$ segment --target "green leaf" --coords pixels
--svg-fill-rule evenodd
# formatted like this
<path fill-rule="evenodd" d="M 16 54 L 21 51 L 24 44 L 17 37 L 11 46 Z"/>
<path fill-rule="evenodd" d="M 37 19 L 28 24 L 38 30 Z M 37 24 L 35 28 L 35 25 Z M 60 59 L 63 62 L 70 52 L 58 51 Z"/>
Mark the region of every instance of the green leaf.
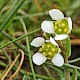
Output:
<path fill-rule="evenodd" d="M 65 44 L 67 57 L 69 58 L 71 55 L 71 42 L 69 36 L 66 40 Z"/>

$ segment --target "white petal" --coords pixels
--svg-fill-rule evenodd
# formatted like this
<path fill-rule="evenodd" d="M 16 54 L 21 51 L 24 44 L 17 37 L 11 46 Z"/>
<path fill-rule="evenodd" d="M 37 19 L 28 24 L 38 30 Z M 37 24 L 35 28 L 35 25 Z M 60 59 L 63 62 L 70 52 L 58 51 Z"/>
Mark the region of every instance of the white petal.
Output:
<path fill-rule="evenodd" d="M 64 64 L 64 60 L 63 56 L 59 53 L 57 54 L 53 57 L 52 62 L 53 63 L 57 66 L 62 66 Z"/>
<path fill-rule="evenodd" d="M 66 20 L 68 20 L 68 25 L 71 32 L 72 29 L 72 21 L 70 17 Z"/>
<path fill-rule="evenodd" d="M 36 65 L 40 65 L 44 63 L 47 59 L 46 56 L 45 56 L 42 54 L 37 52 L 37 54 L 36 52 L 33 56 L 33 61 Z"/>
<path fill-rule="evenodd" d="M 50 40 L 45 40 L 45 42 L 50 42 Z"/>
<path fill-rule="evenodd" d="M 50 42 L 55 45 L 58 46 L 58 45 L 55 40 L 51 37 L 50 38 Z"/>
<path fill-rule="evenodd" d="M 53 20 L 59 20 L 64 19 L 64 15 L 60 10 L 56 9 L 53 9 L 49 11 L 49 14 Z"/>
<path fill-rule="evenodd" d="M 45 32 L 50 33 L 54 33 L 54 26 L 52 21 L 43 21 L 41 25 L 42 30 Z"/>
<path fill-rule="evenodd" d="M 38 47 L 43 45 L 45 42 L 44 38 L 40 37 L 35 38 L 33 41 L 32 41 L 30 45 L 35 46 L 33 47 Z"/>
<path fill-rule="evenodd" d="M 59 34 L 61 35 L 56 34 L 55 36 L 55 40 L 62 40 L 67 38 L 68 36 L 69 35 L 63 34 Z"/>

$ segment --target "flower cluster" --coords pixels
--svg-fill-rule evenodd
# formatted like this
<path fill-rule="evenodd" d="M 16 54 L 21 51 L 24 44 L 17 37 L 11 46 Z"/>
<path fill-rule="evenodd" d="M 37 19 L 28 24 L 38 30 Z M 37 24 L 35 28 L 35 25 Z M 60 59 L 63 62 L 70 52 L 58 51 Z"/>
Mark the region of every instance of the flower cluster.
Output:
<path fill-rule="evenodd" d="M 61 50 L 59 47 L 59 46 L 55 40 L 62 40 L 67 38 L 69 33 L 71 32 L 72 28 L 72 22 L 70 16 L 69 18 L 65 17 L 64 16 L 62 12 L 60 10 L 56 9 L 53 9 L 49 11 L 49 14 L 53 20 L 56 20 L 54 21 L 48 21 L 46 20 L 42 22 L 41 27 L 44 32 L 50 34 L 54 34 L 55 35 L 53 39 L 50 35 L 49 39 L 45 39 L 42 37 L 38 37 L 34 39 L 31 43 L 32 46 L 36 47 L 40 47 L 38 51 L 39 52 L 36 52 L 33 56 L 33 61 L 36 65 L 40 65 L 44 63 L 47 59 L 51 59 L 52 63 L 57 66 L 62 66 L 64 63 L 64 59 L 62 55 L 60 54 Z"/>

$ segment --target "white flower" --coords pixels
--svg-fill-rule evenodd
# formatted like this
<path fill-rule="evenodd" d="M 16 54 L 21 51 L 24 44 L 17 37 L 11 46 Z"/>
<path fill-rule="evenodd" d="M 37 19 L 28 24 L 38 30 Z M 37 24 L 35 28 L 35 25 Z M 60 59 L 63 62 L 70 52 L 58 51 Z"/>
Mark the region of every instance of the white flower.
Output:
<path fill-rule="evenodd" d="M 64 59 L 62 55 L 61 56 L 60 51 L 61 51 L 58 45 L 55 40 L 54 40 L 51 36 L 49 40 L 45 40 L 45 39 L 41 37 L 38 37 L 34 39 L 31 43 L 32 46 L 36 47 L 40 47 L 40 48 L 37 53 L 34 54 L 32 58 L 34 63 L 37 65 L 41 65 L 42 64 L 48 59 L 53 59 L 51 60 L 52 62 L 53 63 L 57 66 L 62 66 L 64 63 Z"/>
<path fill-rule="evenodd" d="M 70 33 L 72 29 L 72 21 L 70 17 L 66 18 L 66 16 L 65 18 L 63 14 L 60 10 L 56 9 L 53 9 L 49 11 L 49 14 L 53 20 L 57 20 L 55 22 L 51 21 L 48 21 L 46 20 L 42 22 L 41 27 L 43 31 L 51 34 L 55 33 L 55 40 L 62 40 L 67 38 L 68 37 L 68 33 Z"/>

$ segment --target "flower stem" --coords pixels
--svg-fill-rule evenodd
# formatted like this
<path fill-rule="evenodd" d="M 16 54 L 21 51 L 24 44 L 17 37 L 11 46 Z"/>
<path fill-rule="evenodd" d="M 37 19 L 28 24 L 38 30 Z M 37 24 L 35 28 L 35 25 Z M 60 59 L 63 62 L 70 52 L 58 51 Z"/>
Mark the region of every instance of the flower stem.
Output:
<path fill-rule="evenodd" d="M 65 70 L 65 72 L 64 70 L 65 74 L 66 80 L 70 80 L 70 72 Z M 68 58 L 66 54 L 65 53 L 65 57 L 64 60 L 65 58 L 65 63 L 68 64 Z"/>
<path fill-rule="evenodd" d="M 26 42 L 27 48 L 29 52 L 28 51 L 29 60 L 32 72 L 34 80 L 36 80 L 36 78 L 33 66 L 31 55 L 30 51 L 29 40 L 28 35 L 26 38 Z M 20 19 L 21 23 L 22 23 L 25 34 L 27 34 L 27 31 L 26 26 L 23 20 L 24 19 Z"/>

